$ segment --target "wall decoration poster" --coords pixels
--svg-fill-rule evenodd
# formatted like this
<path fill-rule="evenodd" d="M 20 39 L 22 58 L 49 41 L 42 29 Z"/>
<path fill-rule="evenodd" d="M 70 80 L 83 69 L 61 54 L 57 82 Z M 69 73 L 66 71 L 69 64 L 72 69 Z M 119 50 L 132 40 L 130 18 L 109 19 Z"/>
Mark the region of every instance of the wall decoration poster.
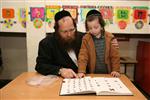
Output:
<path fill-rule="evenodd" d="M 66 6 L 62 6 L 63 9 L 67 11 L 69 11 L 73 18 L 73 20 L 74 18 L 77 23 L 78 19 L 78 6 L 70 6 L 64 5 Z"/>
<path fill-rule="evenodd" d="M 7 28 L 12 28 L 15 23 L 16 25 L 16 21 L 14 21 L 11 19 L 4 19 L 6 20 L 2 21 L 4 27 Z"/>
<path fill-rule="evenodd" d="M 149 23 L 148 23 L 150 26 L 150 14 L 148 14 L 149 19 Z"/>
<path fill-rule="evenodd" d="M 144 24 L 145 24 L 149 21 L 147 21 L 148 17 L 147 14 L 148 16 L 148 7 L 143 7 L 145 6 L 141 7 L 143 6 L 138 7 L 140 6 L 136 7 L 137 6 L 133 7 L 133 23 L 135 23 L 135 25 L 136 29 L 140 29 L 143 28 Z"/>
<path fill-rule="evenodd" d="M 8 19 L 16 17 L 15 16 L 14 12 L 15 12 L 13 8 L 2 8 L 2 17 Z"/>
<path fill-rule="evenodd" d="M 27 9 L 25 8 L 19 8 L 18 11 L 18 16 L 19 22 L 20 22 L 22 27 L 25 28 L 26 28 L 27 15 L 28 13 L 27 14 Z"/>
<path fill-rule="evenodd" d="M 41 28 L 43 24 L 42 20 L 43 22 L 45 18 L 45 11 L 44 7 L 30 7 L 30 11 L 31 21 L 33 21 L 33 24 L 35 28 Z"/>
<path fill-rule="evenodd" d="M 86 17 L 86 15 L 88 12 L 89 11 L 93 9 L 96 9 L 96 6 L 80 6 L 80 14 L 81 22 L 84 22 Z"/>
<path fill-rule="evenodd" d="M 106 25 L 113 24 L 113 10 L 114 10 L 112 6 L 99 6 L 99 8 L 98 6 L 99 10 L 101 13 L 105 21 Z"/>
<path fill-rule="evenodd" d="M 41 28 L 43 25 L 43 23 L 41 19 L 40 18 L 36 18 L 33 20 L 33 24 L 36 29 Z"/>
<path fill-rule="evenodd" d="M 5 28 L 12 28 L 13 25 L 16 24 L 16 21 L 12 20 L 15 18 L 15 12 L 13 8 L 2 8 L 2 18 L 5 20 L 1 21 L 1 22 Z"/>
<path fill-rule="evenodd" d="M 44 7 L 30 7 L 30 11 L 31 21 L 32 21 L 36 18 L 40 18 L 43 22 L 45 18 L 45 11 Z"/>
<path fill-rule="evenodd" d="M 116 7 L 115 10 L 115 19 L 117 23 L 119 28 L 123 30 L 128 26 L 126 25 L 130 23 L 130 13 L 131 15 L 130 11 L 131 13 L 130 9 L 131 11 L 130 7 Z"/>
<path fill-rule="evenodd" d="M 54 21 L 54 17 L 57 12 L 60 11 L 61 6 L 54 5 L 50 5 L 48 6 L 47 4 L 46 9 L 46 22 L 48 22 L 49 27 L 53 27 L 52 22 Z"/>

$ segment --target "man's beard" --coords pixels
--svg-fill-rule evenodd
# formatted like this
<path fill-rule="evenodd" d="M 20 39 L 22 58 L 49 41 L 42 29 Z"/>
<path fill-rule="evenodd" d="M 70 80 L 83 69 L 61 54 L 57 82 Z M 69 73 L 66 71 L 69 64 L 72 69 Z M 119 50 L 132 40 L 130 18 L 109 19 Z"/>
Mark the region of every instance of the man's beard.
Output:
<path fill-rule="evenodd" d="M 61 37 L 59 33 L 57 35 L 60 46 L 64 49 L 68 51 L 73 49 L 74 50 L 75 50 L 77 42 L 77 34 L 75 32 L 74 36 L 68 39 L 65 39 Z"/>

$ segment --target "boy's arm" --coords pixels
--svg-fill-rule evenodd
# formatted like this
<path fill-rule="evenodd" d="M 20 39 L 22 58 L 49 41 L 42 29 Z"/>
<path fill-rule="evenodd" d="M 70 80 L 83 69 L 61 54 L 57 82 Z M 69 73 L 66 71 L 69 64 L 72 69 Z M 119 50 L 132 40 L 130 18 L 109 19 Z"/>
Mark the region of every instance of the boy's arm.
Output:
<path fill-rule="evenodd" d="M 86 68 L 88 61 L 88 44 L 87 40 L 83 38 L 80 50 L 78 57 L 78 73 L 86 73 Z"/>
<path fill-rule="evenodd" d="M 112 67 L 112 71 L 115 71 L 120 72 L 120 59 L 119 48 L 117 40 L 118 39 L 112 38 L 111 43 L 111 59 Z"/>

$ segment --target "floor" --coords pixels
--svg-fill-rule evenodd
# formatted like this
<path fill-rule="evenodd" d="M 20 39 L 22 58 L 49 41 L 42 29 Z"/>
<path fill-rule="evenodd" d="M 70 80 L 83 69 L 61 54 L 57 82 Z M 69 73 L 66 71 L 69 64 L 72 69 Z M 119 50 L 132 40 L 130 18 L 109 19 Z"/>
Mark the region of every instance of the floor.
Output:
<path fill-rule="evenodd" d="M 11 82 L 11 80 L 5 79 L 1 80 L 3 79 L 0 79 L 0 89 L 6 85 L 10 82 Z"/>
<path fill-rule="evenodd" d="M 12 81 L 10 80 L 6 80 L 8 79 L 4 80 L 0 80 L 0 89 L 6 85 L 10 82 Z M 149 100 L 150 100 L 150 95 L 146 94 L 137 84 L 133 82 L 133 84 L 144 94 L 142 95 L 146 95 L 144 96 Z"/>

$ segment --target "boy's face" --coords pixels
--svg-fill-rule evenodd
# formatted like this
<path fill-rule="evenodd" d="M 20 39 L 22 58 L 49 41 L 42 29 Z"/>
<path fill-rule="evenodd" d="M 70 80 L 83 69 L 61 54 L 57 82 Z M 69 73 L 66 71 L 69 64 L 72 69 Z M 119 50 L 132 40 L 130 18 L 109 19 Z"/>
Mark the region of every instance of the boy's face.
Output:
<path fill-rule="evenodd" d="M 88 31 L 89 33 L 97 37 L 98 36 L 102 33 L 101 32 L 102 28 L 99 22 L 98 18 L 95 19 L 91 21 L 87 21 Z"/>

